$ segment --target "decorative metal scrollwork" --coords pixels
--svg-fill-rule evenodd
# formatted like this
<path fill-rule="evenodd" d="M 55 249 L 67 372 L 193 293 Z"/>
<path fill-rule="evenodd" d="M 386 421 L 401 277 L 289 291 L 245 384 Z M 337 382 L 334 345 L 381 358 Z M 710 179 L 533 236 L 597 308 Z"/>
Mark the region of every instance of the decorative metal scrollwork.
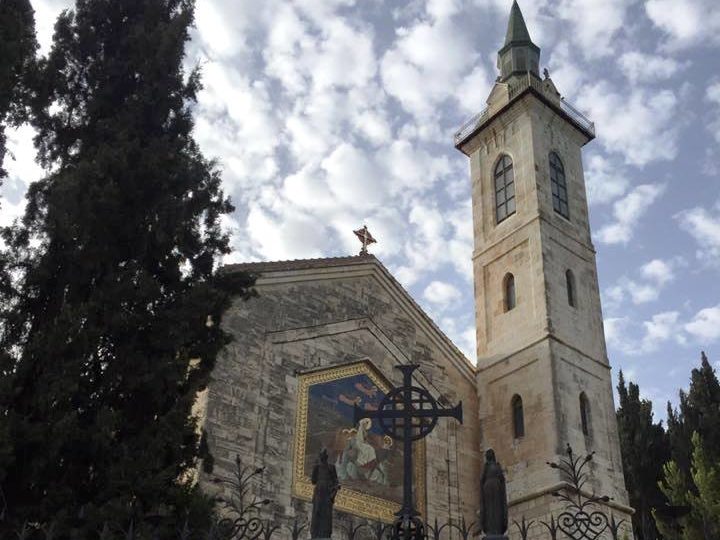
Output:
<path fill-rule="evenodd" d="M 622 525 L 626 520 L 616 520 L 613 514 L 609 516 L 598 507 L 600 503 L 606 504 L 612 499 L 607 496 L 598 496 L 593 493 L 588 495 L 582 490 L 589 480 L 588 465 L 593 459 L 594 452 L 583 456 L 576 456 L 568 443 L 566 450 L 566 456 L 557 463 L 547 463 L 551 468 L 559 470 L 566 484 L 563 488 L 551 494 L 566 503 L 565 510 L 556 517 L 551 515 L 549 522 L 539 521 L 549 533 L 551 540 L 557 540 L 560 532 L 569 540 L 600 540 L 608 530 L 613 540 L 619 540 Z M 515 522 L 522 539 L 526 540 L 529 536 L 529 530 L 532 523 L 527 524 L 523 515 L 521 523 Z"/>
<path fill-rule="evenodd" d="M 579 511 L 574 513 L 565 511 L 558 516 L 558 529 L 573 540 L 595 540 L 599 538 L 608 527 L 608 519 L 606 515 L 599 511 L 588 513 L 584 511 Z"/>

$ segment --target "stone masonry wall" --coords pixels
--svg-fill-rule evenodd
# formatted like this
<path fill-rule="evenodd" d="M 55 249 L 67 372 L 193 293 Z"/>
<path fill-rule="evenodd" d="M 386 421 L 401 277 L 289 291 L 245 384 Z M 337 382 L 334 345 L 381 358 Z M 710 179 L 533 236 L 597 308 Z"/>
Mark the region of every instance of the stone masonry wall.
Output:
<path fill-rule="evenodd" d="M 437 398 L 443 396 L 452 404 L 462 399 L 466 423 L 460 426 L 453 420 L 441 420 L 426 442 L 427 468 L 427 511 L 430 519 L 465 518 L 472 522 L 479 505 L 479 482 L 481 465 L 477 416 L 477 399 L 472 368 L 427 318 L 374 258 L 359 259 L 346 268 L 320 269 L 314 268 L 265 273 L 257 282 L 258 297 L 246 302 L 237 301 L 225 315 L 222 324 L 235 337 L 219 358 L 209 388 L 205 425 L 210 449 L 215 461 L 213 476 L 230 476 L 236 454 L 248 465 L 267 467 L 261 484 L 256 487 L 258 496 L 273 500 L 264 513 L 277 522 L 288 523 L 294 516 L 309 517 L 311 505 L 292 496 L 292 471 L 298 375 L 304 371 L 368 359 L 394 384 L 400 383 L 399 371 L 392 368 L 398 363 L 419 362 L 421 375 L 416 378 Z M 199 482 L 209 491 L 217 490 L 210 475 L 202 474 Z"/>

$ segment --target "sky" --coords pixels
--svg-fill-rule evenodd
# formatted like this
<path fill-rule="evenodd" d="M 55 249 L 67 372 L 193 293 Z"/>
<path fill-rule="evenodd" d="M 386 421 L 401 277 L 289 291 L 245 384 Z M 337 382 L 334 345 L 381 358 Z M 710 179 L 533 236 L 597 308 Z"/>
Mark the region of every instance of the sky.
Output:
<path fill-rule="evenodd" d="M 371 250 L 473 362 L 475 351 L 469 163 L 453 146 L 452 134 L 468 119 L 482 110 L 496 75 L 496 53 L 503 41 L 512 0 L 197 0 L 195 29 L 187 51 L 187 67 L 201 65 L 204 85 L 196 107 L 195 136 L 206 156 L 219 159 L 225 188 L 237 208 L 223 223 L 233 234 L 233 251 L 226 262 L 356 255 L 360 246 L 352 232 L 366 223 L 378 242 Z M 541 69 L 546 67 L 562 95 L 595 122 L 598 138 L 584 148 L 584 163 L 609 355 L 615 377 L 619 367 L 654 403 L 657 417 L 663 419 L 666 400 L 677 402 L 677 388 L 685 387 L 703 349 L 716 367 L 720 367 L 720 8 L 718 0 L 519 0 L 533 41 L 541 48 Z M 0 223 L 6 224 L 22 213 L 27 186 L 44 172 L 35 162 L 31 127 L 23 126 L 9 133 L 10 156 L 5 164 L 11 175 L 2 188 Z M 32 0 L 42 54 L 50 50 L 54 18 L 73 3 L 69 0 Z"/>

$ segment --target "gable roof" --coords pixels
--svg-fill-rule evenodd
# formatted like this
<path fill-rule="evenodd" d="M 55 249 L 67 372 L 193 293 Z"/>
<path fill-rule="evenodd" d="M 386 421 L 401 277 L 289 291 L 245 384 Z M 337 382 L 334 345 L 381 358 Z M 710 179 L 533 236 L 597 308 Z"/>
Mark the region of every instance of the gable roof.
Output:
<path fill-rule="evenodd" d="M 256 286 L 323 279 L 332 279 L 369 276 L 378 280 L 379 284 L 385 288 L 397 305 L 409 315 L 446 354 L 453 365 L 466 376 L 475 378 L 476 368 L 412 297 L 409 293 L 392 275 L 379 259 L 371 254 L 353 256 L 242 263 L 226 265 L 219 272 L 236 272 L 243 271 L 258 275 Z"/>

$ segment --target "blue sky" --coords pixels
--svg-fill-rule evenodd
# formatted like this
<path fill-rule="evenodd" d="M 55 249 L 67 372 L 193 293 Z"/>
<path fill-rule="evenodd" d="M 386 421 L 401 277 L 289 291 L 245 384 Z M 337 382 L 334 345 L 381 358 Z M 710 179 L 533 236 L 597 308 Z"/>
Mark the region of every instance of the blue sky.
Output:
<path fill-rule="evenodd" d="M 474 360 L 474 313 L 470 258 L 472 237 L 468 159 L 452 147 L 452 134 L 464 121 L 482 109 L 496 74 L 495 60 L 505 32 L 511 0 L 429 0 L 386 2 L 375 0 L 197 0 L 197 28 L 188 51 L 188 65 L 201 62 L 205 87 L 198 102 L 195 135 L 206 154 L 222 162 L 224 185 L 238 209 L 225 223 L 234 232 L 232 262 L 349 255 L 359 251 L 352 230 L 366 223 L 379 242 L 372 250 L 466 354 Z M 533 40 L 542 48 L 541 69 L 546 66 L 562 95 L 596 122 L 598 137 L 585 148 L 584 158 L 610 362 L 638 384 L 664 418 L 664 403 L 685 385 L 702 349 L 720 367 L 720 2 L 714 0 L 526 0 L 520 2 Z M 7 223 L 22 211 L 27 185 L 43 173 L 34 161 L 30 127 L 8 133 L 13 160 L 6 160 L 10 176 L 2 189 L 2 222 Z M 34 0 L 41 51 L 48 51 L 55 16 L 71 1 Z"/>

